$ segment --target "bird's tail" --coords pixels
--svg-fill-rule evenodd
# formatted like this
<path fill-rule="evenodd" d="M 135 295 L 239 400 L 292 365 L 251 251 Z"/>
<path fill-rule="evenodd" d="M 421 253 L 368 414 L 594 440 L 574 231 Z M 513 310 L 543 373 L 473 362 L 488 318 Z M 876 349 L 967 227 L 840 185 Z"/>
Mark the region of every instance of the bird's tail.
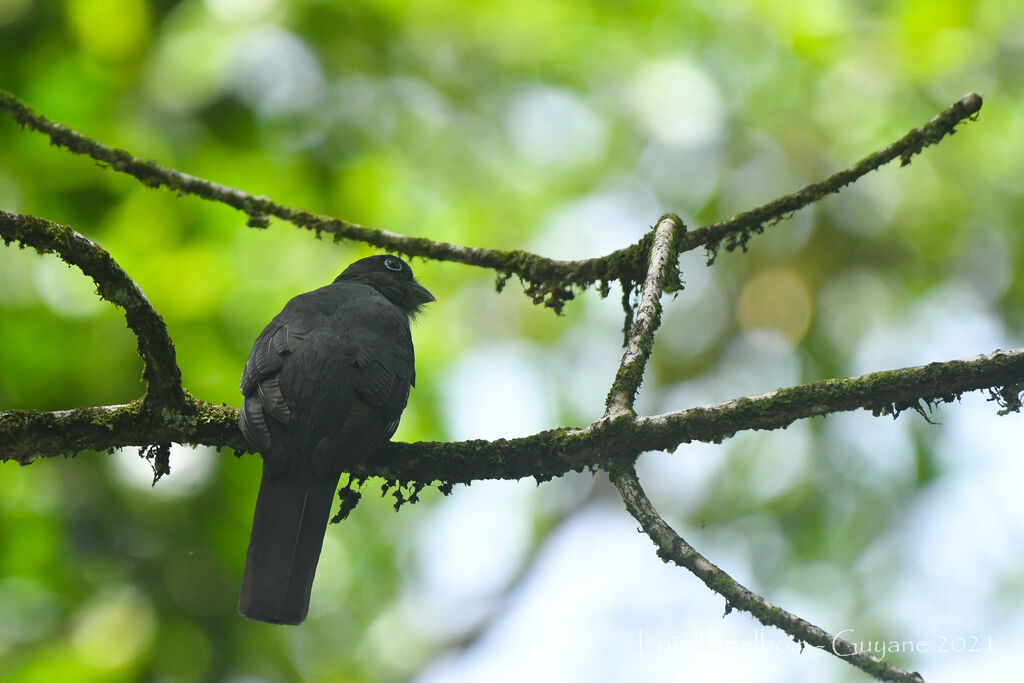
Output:
<path fill-rule="evenodd" d="M 239 613 L 249 619 L 278 624 L 297 624 L 303 622 L 307 614 L 311 590 L 337 483 L 313 481 L 308 472 L 298 467 L 272 480 L 265 465 L 255 510 L 238 608 Z"/>

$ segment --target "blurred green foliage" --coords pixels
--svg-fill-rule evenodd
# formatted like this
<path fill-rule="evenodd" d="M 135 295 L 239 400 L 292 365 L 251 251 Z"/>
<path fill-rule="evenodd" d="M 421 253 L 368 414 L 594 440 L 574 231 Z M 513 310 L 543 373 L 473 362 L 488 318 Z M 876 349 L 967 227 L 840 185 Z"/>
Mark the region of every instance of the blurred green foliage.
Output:
<path fill-rule="evenodd" d="M 43 114 L 105 143 L 207 179 L 368 225 L 471 246 L 530 249 L 561 258 L 595 255 L 634 242 L 663 211 L 676 211 L 692 226 L 719 220 L 821 178 L 893 140 L 972 89 L 986 97 L 980 119 L 902 169 L 890 167 L 768 231 L 745 256 L 724 255 L 710 272 L 695 258 L 684 261 L 692 288 L 670 304 L 639 407 L 651 413 L 798 382 L 888 367 L 860 343 L 879 322 L 911 319 L 919 302 L 954 290 L 1018 340 L 1023 326 L 1020 226 L 1024 220 L 1024 8 L 1018 0 L 865 2 L 584 2 L 290 1 L 0 0 L 0 85 Z M 408 677 L 448 645 L 401 617 L 400 600 L 413 575 L 407 543 L 434 499 L 394 516 L 387 501 L 369 496 L 342 529 L 330 529 L 310 623 L 294 631 L 245 622 L 233 611 L 260 463 L 203 450 L 174 452 L 171 477 L 150 490 L 129 452 L 0 467 L 0 678 L 13 681 L 220 680 L 396 680 Z M 253 338 L 289 297 L 327 283 L 349 262 L 371 252 L 361 244 L 333 245 L 276 220 L 265 232 L 248 229 L 243 216 L 225 207 L 154 190 L 57 149 L 0 115 L 0 206 L 69 225 L 103 245 L 135 280 L 168 323 L 188 390 L 205 400 L 238 404 L 237 379 Z M 720 538 L 749 546 L 757 586 L 823 591 L 800 570 L 814 561 L 844 572 L 942 469 L 929 448 L 936 434 L 916 424 L 902 428 L 913 445 L 909 472 L 886 475 L 848 465 L 854 448 L 814 421 L 802 429 L 802 461 L 775 485 L 761 462 L 783 462 L 796 451 L 759 434 L 736 440 L 700 497 L 678 513 L 715 524 Z M 416 263 L 417 275 L 439 298 L 415 329 L 419 383 L 396 439 L 464 438 L 449 414 L 444 378 L 472 350 L 511 344 L 549 378 L 542 425 L 582 424 L 598 416 L 618 351 L 620 320 L 591 290 L 556 317 L 532 306 L 511 286 L 498 297 L 489 273 L 450 264 Z M 125 402 L 141 395 L 140 364 L 120 313 L 95 299 L 88 280 L 56 260 L 9 248 L 0 250 L 0 409 L 50 409 Z M 786 351 L 781 375 L 743 365 L 750 339 L 767 330 Z M 890 626 L 866 590 L 850 587 L 849 614 Z M 551 526 L 540 511 L 535 515 L 536 545 Z M 873 564 L 879 582 L 898 560 Z"/>

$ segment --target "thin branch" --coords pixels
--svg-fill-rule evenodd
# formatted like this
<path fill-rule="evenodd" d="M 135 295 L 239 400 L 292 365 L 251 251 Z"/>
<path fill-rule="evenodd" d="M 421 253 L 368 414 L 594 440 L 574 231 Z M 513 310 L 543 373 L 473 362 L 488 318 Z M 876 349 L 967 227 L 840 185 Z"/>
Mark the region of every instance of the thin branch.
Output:
<path fill-rule="evenodd" d="M 138 353 L 144 362 L 143 378 L 147 385 L 146 402 L 180 411 L 186 406 L 185 395 L 181 383 L 181 373 L 176 361 L 175 349 L 162 319 L 153 308 L 137 285 L 105 250 L 95 243 L 72 229 L 40 218 L 0 210 L 0 237 L 8 246 L 13 240 L 23 247 L 30 246 L 41 254 L 56 253 L 65 262 L 76 266 L 95 282 L 99 296 L 123 309 L 128 326 L 138 339 Z"/>
<path fill-rule="evenodd" d="M 723 596 L 727 602 L 727 612 L 737 608 L 748 612 L 764 625 L 779 628 L 797 640 L 831 653 L 879 680 L 913 683 L 924 683 L 920 674 L 907 672 L 858 648 L 855 644 L 840 638 L 775 605 L 737 582 L 723 570 L 709 561 L 674 531 L 657 513 L 640 484 L 632 465 L 611 470 L 610 478 L 619 491 L 627 509 L 658 548 L 658 556 L 664 561 L 670 561 L 690 571 L 712 590 Z"/>
<path fill-rule="evenodd" d="M 1004 411 L 1019 410 L 1021 386 L 1024 381 L 1024 348 L 906 369 L 880 372 L 849 379 L 827 380 L 688 410 L 638 418 L 628 413 L 599 421 L 583 429 L 560 428 L 517 439 L 488 441 L 392 443 L 352 472 L 359 478 L 380 476 L 390 480 L 461 483 L 481 479 L 517 479 L 531 476 L 543 481 L 576 470 L 614 464 L 620 458 L 634 458 L 644 451 L 668 450 L 692 441 L 719 442 L 744 429 L 781 429 L 797 419 L 865 408 L 878 415 L 895 415 L 904 410 L 924 410 L 923 406 L 956 400 L 963 392 L 987 389 Z M 0 414 L 0 460 L 29 461 L 34 458 L 168 441 L 230 447 L 240 453 L 249 450 L 237 427 L 238 411 L 231 407 L 206 403 L 189 397 L 191 418 L 185 420 L 137 415 L 133 404 L 101 409 L 89 408 L 52 413 L 29 411 L 14 411 Z"/>
<path fill-rule="evenodd" d="M 614 416 L 626 412 L 632 412 L 635 396 L 642 382 L 644 372 L 653 347 L 655 333 L 661 322 L 661 309 L 660 299 L 668 279 L 669 266 L 675 264 L 678 255 L 672 247 L 676 232 L 685 232 L 685 227 L 677 216 L 668 213 L 657 222 L 649 259 L 649 266 L 621 362 L 606 401 L 606 416 Z"/>
<path fill-rule="evenodd" d="M 527 296 L 558 311 L 574 296 L 572 289 L 618 281 L 637 282 L 644 276 L 650 245 L 644 241 L 599 257 L 574 261 L 553 260 L 521 250 L 509 251 L 468 247 L 411 237 L 280 204 L 267 198 L 192 176 L 95 141 L 38 113 L 6 91 L 0 90 L 0 109 L 13 117 L 19 124 L 48 136 L 53 144 L 86 156 L 134 177 L 149 187 L 164 186 L 172 190 L 224 203 L 248 214 L 250 227 L 266 227 L 270 215 L 318 233 L 327 232 L 336 240 L 353 239 L 397 253 L 493 269 L 499 274 L 499 286 L 514 274 L 524 282 Z M 676 236 L 675 250 L 679 253 L 705 246 L 713 258 L 723 240 L 728 251 L 746 245 L 752 235 L 762 232 L 766 224 L 778 221 L 811 202 L 842 187 L 898 156 L 905 166 L 913 155 L 951 133 L 958 123 L 975 115 L 982 105 L 981 96 L 971 93 L 898 141 L 824 181 L 720 223 Z"/>
<path fill-rule="evenodd" d="M 53 144 L 74 153 L 86 155 L 120 172 L 133 176 L 148 187 L 164 187 L 181 194 L 191 194 L 207 200 L 220 202 L 246 213 L 251 227 L 264 228 L 270 215 L 315 232 L 332 234 L 334 240 L 353 239 L 393 252 L 493 269 L 499 274 L 501 282 L 515 274 L 527 284 L 526 291 L 537 303 L 544 302 L 559 312 L 564 301 L 572 298 L 571 286 L 579 287 L 602 280 L 611 281 L 633 277 L 640 265 L 632 262 L 638 254 L 625 250 L 600 259 L 573 261 L 553 260 L 523 251 L 465 247 L 363 226 L 352 222 L 277 203 L 266 197 L 253 195 L 241 190 L 209 181 L 163 166 L 152 160 L 135 157 L 125 150 L 107 146 L 38 113 L 6 91 L 0 90 L 0 109 L 13 117 L 17 123 L 48 136 Z"/>
<path fill-rule="evenodd" d="M 789 217 L 796 211 L 830 194 L 839 192 L 842 188 L 895 159 L 900 158 L 902 167 L 908 165 L 913 157 L 926 147 L 937 143 L 947 135 L 953 134 L 957 125 L 967 119 L 974 120 L 982 105 L 982 99 L 977 93 L 969 93 L 919 128 L 913 129 L 899 140 L 857 162 L 848 168 L 833 175 L 823 181 L 811 184 L 796 193 L 784 196 L 760 207 L 741 213 L 728 220 L 707 226 L 680 236 L 676 246 L 680 254 L 703 245 L 709 252 L 709 263 L 713 261 L 722 243 L 729 252 L 739 248 L 745 250 L 748 242 L 753 235 L 762 233 L 765 227 Z"/>
<path fill-rule="evenodd" d="M 649 431 L 650 444 L 664 444 L 650 450 L 665 449 L 693 441 L 718 442 L 744 429 L 767 430 L 784 428 L 798 419 L 860 409 L 870 410 L 876 416 L 885 415 L 898 416 L 902 411 L 913 410 L 921 414 L 939 403 L 951 403 L 968 391 L 989 390 L 990 398 L 1001 406 L 1000 414 L 1020 411 L 1020 396 L 1024 379 L 1024 349 L 1018 349 L 890 371 L 882 371 L 851 378 L 826 380 L 688 410 L 657 415 L 638 419 L 638 425 Z"/>

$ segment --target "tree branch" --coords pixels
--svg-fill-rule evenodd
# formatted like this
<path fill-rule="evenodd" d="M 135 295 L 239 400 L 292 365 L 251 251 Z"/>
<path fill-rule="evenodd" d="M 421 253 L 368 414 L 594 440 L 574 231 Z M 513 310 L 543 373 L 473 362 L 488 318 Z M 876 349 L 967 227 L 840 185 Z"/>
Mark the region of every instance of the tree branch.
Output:
<path fill-rule="evenodd" d="M 642 418 L 637 421 L 651 430 L 651 443 L 661 443 L 654 450 L 692 441 L 719 442 L 740 430 L 784 428 L 798 419 L 864 408 L 877 415 L 898 416 L 902 411 L 911 410 L 921 413 L 939 403 L 951 403 L 965 392 L 988 389 L 992 398 L 1002 407 L 1000 414 L 1020 411 L 1020 396 L 1024 379 L 1024 348 L 976 356 L 970 358 L 873 373 L 851 378 L 826 380 L 688 410 Z M 662 433 L 660 440 L 653 437 L 654 432 Z"/>
<path fill-rule="evenodd" d="M 764 625 L 777 627 L 797 640 L 829 652 L 879 680 L 913 683 L 924 683 L 920 674 L 907 672 L 858 648 L 855 644 L 840 638 L 775 605 L 737 582 L 723 570 L 709 561 L 674 531 L 659 515 L 643 490 L 632 465 L 618 467 L 610 472 L 610 478 L 619 491 L 627 509 L 655 544 L 658 556 L 664 561 L 670 561 L 690 571 L 712 590 L 723 596 L 727 602 L 726 612 L 738 609 L 748 612 Z"/>
<path fill-rule="evenodd" d="M 830 651 L 880 680 L 922 681 L 920 674 L 903 671 L 789 613 L 743 587 L 693 549 L 660 518 L 641 487 L 632 464 L 643 450 L 668 450 L 694 440 L 719 442 L 742 429 L 777 429 L 805 417 L 861 408 L 895 416 L 910 407 L 922 414 L 936 403 L 954 401 L 965 391 L 987 389 L 1005 412 L 1020 410 L 1024 373 L 1024 349 L 841 380 L 830 380 L 662 415 L 636 417 L 633 406 L 661 319 L 660 294 L 682 288 L 677 262 L 678 253 L 705 246 L 711 264 L 723 244 L 727 250 L 745 249 L 751 237 L 803 207 L 841 188 L 899 156 L 904 166 L 924 148 L 941 140 L 981 108 L 981 97 L 971 93 L 901 139 L 827 179 L 728 220 L 687 233 L 678 217 L 666 214 L 640 242 L 593 260 L 557 261 L 526 252 L 470 248 L 371 228 L 293 207 L 177 171 L 94 141 L 37 113 L 6 92 L 0 90 L 0 108 L 22 125 L 48 135 L 52 143 L 128 174 L 150 187 L 164 187 L 226 204 L 246 213 L 250 227 L 265 228 L 271 215 L 338 240 L 354 239 L 397 253 L 490 268 L 497 272 L 499 290 L 510 276 L 518 275 L 531 299 L 559 311 L 578 289 L 599 282 L 605 295 L 610 281 L 621 282 L 628 316 L 625 352 L 606 400 L 605 416 L 584 429 L 555 429 L 520 439 L 485 442 L 390 444 L 369 463 L 358 465 L 350 477 L 384 476 L 399 492 L 403 481 L 415 492 L 426 483 L 440 480 L 442 489 L 477 479 L 534 477 L 539 481 L 586 468 L 607 468 L 627 507 L 658 547 L 659 556 L 686 568 L 727 599 L 727 611 L 737 607 L 805 642 Z M 131 446 L 156 446 L 155 474 L 165 472 L 169 442 L 201 443 L 243 451 L 249 449 L 237 426 L 238 410 L 193 399 L 182 387 L 173 345 L 162 320 L 133 281 L 102 248 L 71 229 L 40 219 L 0 210 L 0 238 L 47 253 L 53 251 L 94 279 L 100 296 L 124 309 L 128 326 L 136 335 L 148 390 L 144 398 L 127 404 L 54 412 L 12 411 L 0 414 L 0 459 L 29 463 L 33 458 Z M 634 320 L 628 297 L 642 278 L 643 282 Z"/>
<path fill-rule="evenodd" d="M 70 228 L 39 218 L 0 210 L 0 237 L 8 246 L 12 241 L 18 242 L 21 247 L 30 246 L 41 254 L 56 253 L 65 262 L 76 266 L 96 283 L 98 296 L 124 309 L 127 326 L 138 339 L 138 353 L 144 364 L 143 378 L 147 385 L 147 392 L 144 403 L 147 407 L 154 405 L 180 411 L 186 408 L 185 394 L 181 384 L 181 373 L 176 361 L 175 349 L 162 319 L 152 307 L 140 289 L 108 253 L 97 244 Z"/>
<path fill-rule="evenodd" d="M 678 256 L 672 246 L 676 232 L 685 232 L 685 227 L 677 216 L 668 214 L 658 220 L 650 252 L 648 269 L 641 295 L 625 346 L 625 350 L 616 375 L 606 400 L 606 417 L 633 411 L 635 396 L 642 382 L 644 371 L 653 347 L 655 333 L 661 322 L 661 309 L 660 298 L 668 280 L 670 266 L 675 266 Z M 631 308 L 627 314 L 633 315 Z M 630 292 L 624 292 L 625 298 Z"/>
<path fill-rule="evenodd" d="M 403 235 L 385 230 L 367 227 L 348 221 L 277 203 L 266 197 L 253 195 L 241 190 L 209 181 L 163 166 L 152 160 L 137 158 L 125 150 L 107 146 L 36 112 L 8 92 L 0 90 L 0 109 L 13 117 L 18 124 L 48 136 L 53 144 L 74 153 L 85 155 L 120 172 L 133 176 L 149 188 L 166 187 L 173 191 L 223 203 L 247 214 L 250 227 L 266 228 L 268 217 L 273 216 L 315 232 L 331 234 L 335 240 L 352 239 L 400 254 L 453 262 L 492 269 L 499 274 L 499 284 L 514 274 L 524 281 L 527 293 L 537 303 L 543 302 L 557 311 L 574 295 L 570 289 L 603 280 L 635 279 L 642 266 L 635 259 L 646 256 L 630 250 L 624 250 L 600 259 L 573 261 L 553 260 L 523 251 L 474 248 Z"/>
<path fill-rule="evenodd" d="M 0 109 L 13 117 L 19 124 L 48 136 L 53 144 L 95 160 L 134 177 L 149 187 L 161 187 L 226 204 L 248 214 L 250 227 L 265 228 L 270 215 L 317 233 L 330 233 L 336 241 L 351 239 L 402 254 L 489 268 L 497 272 L 499 287 L 512 275 L 519 277 L 532 300 L 560 312 L 564 303 L 574 297 L 573 289 L 600 283 L 604 292 L 610 281 L 638 282 L 644 277 L 650 246 L 645 240 L 602 257 L 572 261 L 553 260 L 524 251 L 475 248 L 411 237 L 280 204 L 267 198 L 192 176 L 95 141 L 38 113 L 7 92 L 0 89 Z M 712 261 L 723 240 L 728 251 L 745 246 L 751 237 L 800 208 L 840 188 L 899 156 L 905 166 L 912 156 L 951 133 L 958 123 L 975 115 L 983 102 L 979 95 L 970 93 L 921 127 L 915 129 L 896 142 L 825 180 L 720 223 L 676 236 L 675 249 L 679 254 L 704 245 Z M 666 290 L 682 288 L 678 281 Z"/>
<path fill-rule="evenodd" d="M 49 412 L 29 411 L 12 411 L 0 413 L 0 462 L 12 460 L 25 466 L 38 457 L 69 456 L 84 451 L 111 451 L 118 448 L 166 443 L 204 444 L 219 447 L 230 447 L 240 454 L 250 449 L 238 427 L 238 410 L 230 406 L 209 404 L 186 395 L 186 408 L 180 415 L 170 411 L 144 409 L 142 399 L 123 405 L 101 406 Z"/>
<path fill-rule="evenodd" d="M 681 253 L 703 246 L 708 250 L 709 264 L 713 262 L 723 241 L 727 252 L 740 248 L 745 251 L 751 237 L 763 232 L 766 226 L 780 221 L 792 215 L 796 211 L 830 194 L 838 193 L 843 187 L 899 157 L 903 166 L 907 166 L 913 157 L 926 147 L 937 143 L 947 135 L 953 134 L 957 125 L 967 119 L 975 120 L 983 99 L 973 91 L 951 105 L 924 125 L 913 129 L 900 139 L 824 180 L 807 186 L 799 191 L 728 219 L 679 236 L 676 249 Z"/>
<path fill-rule="evenodd" d="M 531 476 L 543 481 L 576 470 L 616 464 L 646 451 L 671 450 L 683 443 L 697 441 L 717 443 L 744 429 L 780 429 L 801 418 L 863 408 L 877 415 L 897 415 L 902 411 L 955 400 L 965 392 L 987 389 L 1002 408 L 1001 413 L 1019 410 L 1021 386 L 1024 381 L 1024 348 L 898 370 L 878 372 L 854 378 L 827 380 L 663 415 L 635 416 L 628 413 L 598 421 L 584 429 L 560 428 L 516 439 L 489 441 L 390 443 L 369 463 L 360 464 L 352 473 L 359 478 L 378 476 L 391 480 L 462 483 L 480 479 L 517 479 Z M 0 461 L 15 460 L 24 463 L 34 458 L 153 443 L 157 440 L 230 447 L 240 453 L 249 449 L 237 427 L 238 411 L 232 407 L 211 404 L 189 397 L 188 419 L 138 414 L 137 404 L 56 412 L 14 411 L 0 414 Z"/>

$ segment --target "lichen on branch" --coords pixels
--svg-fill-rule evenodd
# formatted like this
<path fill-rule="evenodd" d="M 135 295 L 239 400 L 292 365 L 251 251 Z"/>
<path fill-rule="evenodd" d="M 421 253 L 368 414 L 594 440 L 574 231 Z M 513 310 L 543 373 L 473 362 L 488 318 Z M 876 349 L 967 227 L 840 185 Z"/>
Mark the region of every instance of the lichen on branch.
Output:
<path fill-rule="evenodd" d="M 879 680 L 912 683 L 923 683 L 923 678 L 917 672 L 908 672 L 861 649 L 854 643 L 838 637 L 774 604 L 740 584 L 723 570 L 708 560 L 672 529 L 658 513 L 642 488 L 632 465 L 624 465 L 610 471 L 610 479 L 619 491 L 626 508 L 657 547 L 658 556 L 663 560 L 685 568 L 699 578 L 706 586 L 727 600 L 726 614 L 736 609 L 748 612 L 766 626 L 779 628 L 796 640 L 830 653 Z"/>
<path fill-rule="evenodd" d="M 185 395 L 181 382 L 181 373 L 177 364 L 174 346 L 163 320 L 150 304 L 138 286 L 105 250 L 96 243 L 70 228 L 36 217 L 0 210 L 0 237 L 8 246 L 14 241 L 22 247 L 31 247 L 41 254 L 55 253 L 66 263 L 76 266 L 96 283 L 97 295 L 123 309 L 128 327 L 136 336 L 138 343 L 138 353 L 144 364 L 143 378 L 147 386 L 146 403 L 180 411 L 186 407 Z"/>
<path fill-rule="evenodd" d="M 221 202 L 245 213 L 249 227 L 266 229 L 269 217 L 276 217 L 315 233 L 329 233 L 335 241 L 355 240 L 405 256 L 455 262 L 494 270 L 498 277 L 498 290 L 511 276 L 519 277 L 530 300 L 559 312 L 578 292 L 596 283 L 602 296 L 608 294 L 608 282 L 622 282 L 625 291 L 644 279 L 650 244 L 643 241 L 599 257 L 570 261 L 553 260 L 525 251 L 467 247 L 423 238 L 412 237 L 281 204 L 270 199 L 196 177 L 135 156 L 125 150 L 107 146 L 38 113 L 6 91 L 0 90 L 0 108 L 21 125 L 49 136 L 51 143 L 74 153 L 86 155 L 115 170 L 133 176 L 148 187 L 164 187 L 181 194 L 189 194 L 211 201 Z M 712 263 L 720 247 L 745 249 L 752 236 L 829 193 L 833 193 L 867 173 L 898 157 L 905 166 L 912 156 L 951 133 L 960 122 L 975 117 L 983 102 L 979 95 L 970 93 L 924 124 L 897 141 L 823 181 L 719 223 L 676 235 L 674 249 L 678 254 L 704 246 Z M 670 282 L 665 291 L 673 291 Z"/>
<path fill-rule="evenodd" d="M 606 401 L 606 415 L 611 416 L 626 412 L 632 412 L 635 396 L 642 382 L 644 371 L 653 349 L 654 336 L 660 324 L 662 311 L 660 298 L 670 280 L 679 283 L 678 255 L 673 246 L 675 235 L 686 230 L 680 218 L 673 214 L 667 214 L 660 218 L 656 225 L 650 247 L 648 268 L 635 313 L 629 305 L 627 288 L 623 286 L 628 330 L 624 353 Z"/>

